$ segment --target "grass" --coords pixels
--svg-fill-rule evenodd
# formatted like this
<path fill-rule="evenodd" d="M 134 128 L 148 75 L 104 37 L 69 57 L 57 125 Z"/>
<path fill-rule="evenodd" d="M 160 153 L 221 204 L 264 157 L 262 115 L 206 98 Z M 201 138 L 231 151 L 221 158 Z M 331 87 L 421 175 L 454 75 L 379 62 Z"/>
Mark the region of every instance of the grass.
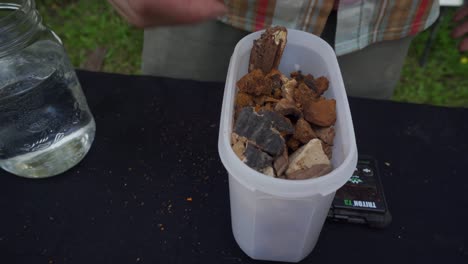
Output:
<path fill-rule="evenodd" d="M 74 66 L 79 68 L 86 59 L 89 53 L 99 47 L 107 47 L 107 53 L 102 71 L 129 74 L 140 74 L 141 54 L 143 39 L 143 31 L 129 26 L 112 8 L 105 0 L 36 0 L 38 8 L 44 19 L 44 23 L 54 30 L 62 39 Z M 418 63 L 429 35 L 428 31 L 417 36 L 412 43 L 402 74 L 401 80 L 395 91 L 394 100 L 406 102 L 430 104 L 442 106 L 455 106 L 468 107 L 468 64 L 461 63 L 462 55 L 456 50 L 457 40 L 450 39 L 450 32 L 454 26 L 451 20 L 454 10 L 449 10 L 443 18 L 438 35 L 432 47 L 428 63 L 425 67 L 420 67 Z"/>
<path fill-rule="evenodd" d="M 455 25 L 451 22 L 454 11 L 453 9 L 445 13 L 441 22 L 439 31 L 431 50 L 429 60 L 425 67 L 419 67 L 419 59 L 423 52 L 426 41 L 429 37 L 429 31 L 426 31 L 416 37 L 413 41 L 403 69 L 401 80 L 395 91 L 394 100 L 407 102 L 422 103 L 444 106 L 453 106 L 468 107 L 468 63 L 462 63 L 462 58 L 468 54 L 462 55 L 456 48 L 459 42 L 450 37 L 450 33 Z"/>
<path fill-rule="evenodd" d="M 107 48 L 107 52 L 104 63 L 103 71 L 131 74 L 137 74 L 140 72 L 141 58 L 141 53 L 143 38 L 143 31 L 134 28 L 127 24 L 112 8 L 106 1 L 102 0 L 36 0 L 36 4 L 39 11 L 43 17 L 43 22 L 58 34 L 62 40 L 73 64 L 76 67 L 80 67 L 90 53 L 99 47 L 103 47 Z"/>

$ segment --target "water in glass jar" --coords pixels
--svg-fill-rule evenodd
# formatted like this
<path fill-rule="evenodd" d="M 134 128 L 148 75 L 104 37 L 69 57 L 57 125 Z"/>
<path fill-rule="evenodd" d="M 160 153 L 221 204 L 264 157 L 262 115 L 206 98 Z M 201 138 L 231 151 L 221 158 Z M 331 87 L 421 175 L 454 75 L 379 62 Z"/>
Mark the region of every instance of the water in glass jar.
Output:
<path fill-rule="evenodd" d="M 62 49 L 56 44 L 45 41 L 46 43 L 39 42 L 24 54 L 6 59 L 0 61 L 0 167 L 14 174 L 27 177 L 36 178 L 51 176 L 62 173 L 77 164 L 87 153 L 94 139 L 95 127 L 94 121 L 74 72 L 68 64 L 68 60 L 56 49 Z M 44 56 L 35 56 L 34 48 L 49 53 Z M 30 51 L 31 57 L 26 53 Z"/>

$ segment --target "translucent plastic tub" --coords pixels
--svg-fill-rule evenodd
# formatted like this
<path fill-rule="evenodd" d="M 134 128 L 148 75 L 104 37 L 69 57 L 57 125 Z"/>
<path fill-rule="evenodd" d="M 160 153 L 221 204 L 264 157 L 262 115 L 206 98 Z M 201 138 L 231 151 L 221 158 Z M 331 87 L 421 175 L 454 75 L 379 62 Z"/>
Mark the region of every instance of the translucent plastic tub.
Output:
<path fill-rule="evenodd" d="M 222 161 L 229 174 L 229 182 L 232 228 L 235 239 L 242 250 L 253 259 L 292 262 L 298 262 L 307 256 L 314 248 L 336 191 L 350 178 L 357 164 L 357 151 L 352 120 L 342 78 L 334 51 L 326 42 L 311 34 L 295 30 L 288 30 L 288 42 L 279 69 L 286 75 L 298 69 L 302 70 L 304 74 L 310 73 L 316 77 L 325 76 L 330 80 L 330 87 L 324 96 L 328 98 L 334 98 L 337 102 L 337 119 L 335 127 L 336 133 L 332 162 L 334 169 L 331 173 L 318 178 L 298 181 L 273 178 L 262 174 L 248 167 L 236 156 L 231 147 L 230 142 L 233 123 L 233 109 L 236 93 L 236 82 L 247 73 L 250 52 L 254 39 L 259 38 L 262 32 L 255 32 L 242 39 L 237 45 L 231 58 L 225 89 L 221 117 L 219 140 L 219 153 Z"/>

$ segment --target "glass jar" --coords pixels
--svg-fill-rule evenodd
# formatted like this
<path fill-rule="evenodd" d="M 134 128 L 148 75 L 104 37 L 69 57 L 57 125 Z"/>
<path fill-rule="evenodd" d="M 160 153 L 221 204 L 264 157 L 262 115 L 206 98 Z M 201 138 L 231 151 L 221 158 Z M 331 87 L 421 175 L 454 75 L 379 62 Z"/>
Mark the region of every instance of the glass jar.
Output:
<path fill-rule="evenodd" d="M 32 178 L 40 178 L 52 176 L 62 173 L 79 163 L 88 152 L 94 139 L 95 133 L 95 121 L 90 111 L 76 75 L 60 41 L 56 34 L 41 23 L 41 18 L 36 9 L 34 0 L 0 0 L 0 167 L 16 175 Z"/>

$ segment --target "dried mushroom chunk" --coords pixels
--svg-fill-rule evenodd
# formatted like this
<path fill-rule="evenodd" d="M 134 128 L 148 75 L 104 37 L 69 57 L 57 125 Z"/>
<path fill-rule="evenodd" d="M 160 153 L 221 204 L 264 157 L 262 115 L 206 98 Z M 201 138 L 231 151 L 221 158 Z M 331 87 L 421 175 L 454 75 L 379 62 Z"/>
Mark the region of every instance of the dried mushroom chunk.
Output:
<path fill-rule="evenodd" d="M 304 106 L 311 102 L 312 101 L 316 101 L 317 99 L 317 94 L 311 89 L 306 85 L 304 83 L 300 83 L 297 89 L 295 89 L 294 94 L 294 100 L 301 105 Z"/>
<path fill-rule="evenodd" d="M 302 114 L 302 112 L 296 105 L 293 101 L 283 98 L 277 103 L 274 110 L 280 114 L 284 116 L 288 116 L 291 115 L 295 117 L 300 117 Z"/>
<path fill-rule="evenodd" d="M 317 137 L 316 133 L 314 131 L 308 122 L 302 118 L 300 118 L 297 122 L 295 128 L 294 138 L 298 140 L 302 143 L 305 144 L 309 142 L 311 140 Z"/>
<path fill-rule="evenodd" d="M 334 127 L 318 127 L 314 129 L 314 130 L 318 138 L 319 138 L 324 142 L 329 145 L 333 145 L 334 140 L 335 136 L 335 131 Z"/>
<path fill-rule="evenodd" d="M 302 82 L 304 79 L 304 74 L 303 76 L 302 71 L 296 71 L 294 72 L 293 72 L 290 74 L 291 78 L 292 78 L 298 82 Z"/>
<path fill-rule="evenodd" d="M 293 102 L 295 102 L 294 97 L 295 92 L 297 85 L 297 81 L 293 79 L 284 83 L 281 89 L 282 91 L 282 96 L 283 98 Z"/>
<path fill-rule="evenodd" d="M 283 175 L 287 168 L 289 164 L 289 157 L 288 152 L 286 146 L 283 153 L 283 154 L 275 159 L 274 163 L 273 163 L 275 171 L 276 171 L 276 175 L 279 176 Z"/>
<path fill-rule="evenodd" d="M 270 111 L 262 110 L 258 113 L 254 111 L 254 109 L 250 107 L 246 107 L 240 111 L 234 126 L 234 132 L 240 136 L 245 137 L 263 151 L 275 157 L 281 155 L 284 149 L 284 139 L 281 135 L 281 133 L 288 133 L 292 134 L 294 130 L 289 121 L 282 116 L 274 112 Z"/>
<path fill-rule="evenodd" d="M 297 150 L 300 146 L 301 144 L 301 142 L 293 137 L 292 137 L 287 141 L 287 145 L 289 149 L 293 152 Z"/>
<path fill-rule="evenodd" d="M 283 74 L 276 69 L 273 69 L 270 73 L 266 75 L 266 78 L 270 79 L 272 83 L 272 97 L 276 99 L 281 99 L 282 91 L 281 89 L 284 83 L 288 80 L 286 76 L 282 75 Z"/>
<path fill-rule="evenodd" d="M 274 69 L 278 69 L 283 52 L 287 42 L 287 30 L 283 27 L 278 26 L 276 27 L 269 28 L 261 35 L 260 39 L 254 40 L 253 46 L 251 52 L 249 63 L 249 72 L 259 69 L 264 73 L 268 73 Z"/>
<path fill-rule="evenodd" d="M 256 170 L 262 170 L 268 167 L 272 167 L 273 157 L 265 153 L 258 148 L 254 145 L 249 142 L 245 150 L 244 155 L 244 162 L 250 167 Z"/>
<path fill-rule="evenodd" d="M 315 87 L 316 91 L 319 95 L 321 95 L 326 91 L 328 90 L 329 86 L 329 80 L 325 77 L 322 76 L 314 80 Z"/>
<path fill-rule="evenodd" d="M 256 96 L 265 95 L 270 95 L 272 91 L 272 81 L 264 76 L 261 70 L 254 70 L 241 78 L 237 83 L 237 87 L 240 92 Z"/>
<path fill-rule="evenodd" d="M 327 156 L 330 161 L 332 158 L 332 146 L 322 141 L 322 147 L 324 152 Z"/>
<path fill-rule="evenodd" d="M 328 164 L 317 164 L 319 165 L 314 165 L 307 169 L 295 172 L 287 176 L 289 178 L 287 179 L 297 180 L 301 180 L 315 178 L 325 175 L 332 171 L 332 166 Z"/>
<path fill-rule="evenodd" d="M 276 69 L 274 69 L 266 75 L 266 78 L 270 79 L 272 82 L 272 88 L 275 89 L 280 89 L 283 84 L 283 80 L 284 80 L 282 73 Z"/>
<path fill-rule="evenodd" d="M 311 123 L 319 126 L 326 127 L 330 126 L 334 124 L 336 120 L 336 101 L 333 99 L 322 99 L 314 101 L 314 100 L 309 101 L 303 106 L 303 110 L 304 118 Z"/>
<path fill-rule="evenodd" d="M 313 168 L 313 167 L 318 165 L 327 166 L 331 166 L 330 162 L 323 150 L 321 142 L 319 139 L 312 139 L 310 142 L 303 146 L 290 156 L 290 163 L 288 168 L 286 172 L 287 177 L 290 178 L 297 177 L 297 172 Z M 310 174 L 306 177 L 302 175 L 302 178 L 311 178 L 320 176 L 322 175 Z M 318 173 L 322 173 L 327 170 L 317 170 Z M 309 173 L 316 171 L 309 171 Z"/>
<path fill-rule="evenodd" d="M 260 171 L 265 175 L 273 177 L 277 177 L 276 176 L 274 169 L 270 166 L 268 167 L 267 167 Z"/>
<path fill-rule="evenodd" d="M 264 117 L 266 121 L 271 123 L 272 128 L 273 128 L 281 133 L 285 135 L 293 134 L 294 132 L 294 128 L 290 120 L 279 114 L 273 111 L 263 110 L 259 110 L 258 114 Z"/>
<path fill-rule="evenodd" d="M 232 147 L 236 155 L 242 160 L 245 158 L 244 154 L 247 144 L 247 138 L 243 137 L 240 136 L 235 133 L 232 133 L 232 139 L 231 141 Z"/>

